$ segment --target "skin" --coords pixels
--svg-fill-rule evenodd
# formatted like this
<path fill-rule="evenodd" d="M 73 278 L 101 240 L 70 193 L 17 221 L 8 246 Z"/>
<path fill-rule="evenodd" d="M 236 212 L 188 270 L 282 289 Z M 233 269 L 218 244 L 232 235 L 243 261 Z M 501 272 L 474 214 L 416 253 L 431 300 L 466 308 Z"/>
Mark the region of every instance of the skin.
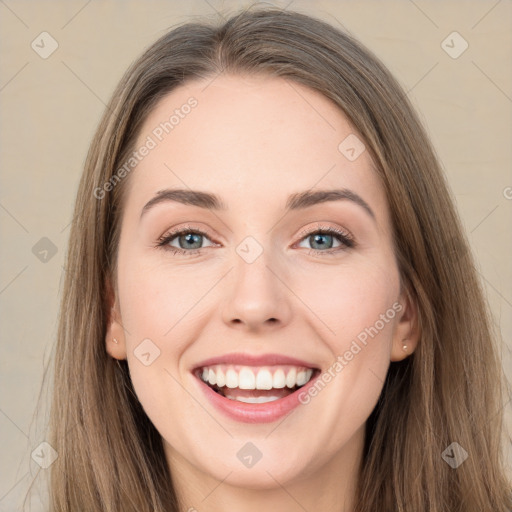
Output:
<path fill-rule="evenodd" d="M 214 80 L 190 82 L 162 98 L 146 120 L 136 143 L 138 148 L 161 122 L 193 96 L 199 104 L 141 161 L 129 177 L 120 238 L 117 281 L 110 323 L 105 341 L 108 353 L 114 358 L 127 359 L 135 391 L 146 412 L 162 436 L 175 487 L 185 510 L 301 511 L 306 510 L 351 511 L 354 505 L 354 491 L 361 462 L 365 424 L 379 397 L 390 362 L 403 359 L 416 349 L 417 337 L 417 308 L 400 288 L 399 275 L 392 244 L 390 216 L 386 197 L 367 150 L 351 162 L 337 148 L 354 129 L 336 106 L 319 93 L 283 79 L 221 75 Z M 375 323 L 396 302 L 403 307 L 315 398 L 276 423 L 244 424 L 222 415 L 203 395 L 190 371 L 200 361 L 234 351 L 252 354 L 277 353 L 303 359 L 324 371 L 349 349 L 356 336 Z M 360 206 L 348 200 L 326 202 L 285 214 L 285 202 L 290 194 L 311 189 L 348 188 L 362 197 L 375 213 L 376 221 Z M 142 208 L 160 190 L 177 187 L 219 194 L 229 209 L 216 212 L 174 202 L 159 203 L 141 217 Z M 176 227 L 207 230 L 199 254 L 180 255 L 156 246 L 160 237 Z M 335 227 L 351 234 L 358 245 L 327 255 L 342 244 L 333 236 L 320 250 L 311 237 L 320 223 L 324 227 Z M 264 252 L 253 262 L 248 264 L 235 250 L 247 235 L 257 240 Z M 147 367 L 136 358 L 133 351 L 147 337 L 160 349 L 160 356 Z M 250 440 L 263 455 L 253 468 L 246 468 L 235 455 Z M 178 236 L 170 244 L 180 248 Z"/>

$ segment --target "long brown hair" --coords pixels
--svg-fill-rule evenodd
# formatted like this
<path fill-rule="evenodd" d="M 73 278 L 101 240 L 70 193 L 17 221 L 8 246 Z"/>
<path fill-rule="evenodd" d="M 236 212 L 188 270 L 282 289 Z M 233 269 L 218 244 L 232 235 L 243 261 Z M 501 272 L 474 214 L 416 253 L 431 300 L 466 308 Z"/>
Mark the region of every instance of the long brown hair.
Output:
<path fill-rule="evenodd" d="M 142 124 L 159 99 L 188 80 L 213 78 L 220 73 L 278 76 L 308 86 L 332 100 L 347 117 L 369 150 L 386 192 L 392 218 L 394 244 L 402 282 L 417 303 L 421 336 L 416 352 L 401 363 L 391 363 L 379 402 L 368 420 L 363 462 L 356 499 L 356 511 L 472 512 L 499 511 L 512 508 L 509 485 L 504 472 L 502 410 L 507 391 L 498 353 L 499 336 L 494 330 L 471 252 L 443 173 L 428 138 L 403 89 L 372 53 L 350 36 L 324 22 L 303 14 L 258 6 L 237 14 L 218 26 L 209 21 L 188 23 L 174 28 L 149 47 L 127 71 L 114 92 L 92 141 L 78 192 L 70 236 L 56 349 L 49 440 L 59 456 L 51 467 L 50 503 L 52 512 L 101 511 L 179 511 L 160 436 L 144 412 L 134 392 L 125 361 L 118 365 L 105 351 L 105 333 L 109 318 L 107 282 L 115 282 L 117 251 L 124 193 L 129 175 L 99 200 L 93 192 L 111 180 L 132 150 Z M 456 441 L 469 456 L 456 470 L 444 461 L 442 453 Z"/>

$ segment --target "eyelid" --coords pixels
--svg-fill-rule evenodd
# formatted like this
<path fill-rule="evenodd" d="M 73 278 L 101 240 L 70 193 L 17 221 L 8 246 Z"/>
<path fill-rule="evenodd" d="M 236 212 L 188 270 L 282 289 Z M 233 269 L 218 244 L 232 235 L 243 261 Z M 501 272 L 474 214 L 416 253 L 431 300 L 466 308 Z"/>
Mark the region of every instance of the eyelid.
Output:
<path fill-rule="evenodd" d="M 186 231 L 197 232 L 207 234 L 209 236 L 213 235 L 209 229 L 201 227 L 198 225 L 194 225 L 190 223 L 186 223 L 185 225 L 179 225 L 175 227 L 167 229 L 164 233 L 160 238 L 163 238 L 168 236 Z"/>
<path fill-rule="evenodd" d="M 166 232 L 158 238 L 158 242 L 163 244 L 170 239 L 174 238 L 179 235 L 186 233 L 191 232 L 202 235 L 208 238 L 214 245 L 219 243 L 214 241 L 214 238 L 208 229 L 190 225 L 187 225 L 169 229 Z M 199 250 L 201 249 L 195 249 L 185 252 L 190 252 Z"/>
<path fill-rule="evenodd" d="M 354 237 L 349 231 L 344 228 L 323 224 L 322 224 L 320 220 L 317 224 L 312 227 L 305 228 L 301 230 L 298 234 L 299 238 L 300 236 L 299 242 L 305 237 L 312 234 L 320 231 L 329 232 L 329 233 L 333 232 L 350 240 L 354 242 Z"/>

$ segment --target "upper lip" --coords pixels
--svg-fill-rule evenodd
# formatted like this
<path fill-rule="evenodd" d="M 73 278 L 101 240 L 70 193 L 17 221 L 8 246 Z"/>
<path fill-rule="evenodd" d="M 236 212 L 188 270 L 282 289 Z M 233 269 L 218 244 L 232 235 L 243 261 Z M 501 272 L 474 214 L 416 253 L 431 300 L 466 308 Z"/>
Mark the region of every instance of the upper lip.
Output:
<path fill-rule="evenodd" d="M 303 360 L 279 354 L 264 354 L 256 355 L 237 353 L 232 353 L 210 358 L 195 365 L 194 370 L 218 364 L 230 364 L 246 366 L 263 366 L 286 365 L 293 365 L 299 367 L 304 367 L 313 369 L 317 369 L 317 367 Z"/>

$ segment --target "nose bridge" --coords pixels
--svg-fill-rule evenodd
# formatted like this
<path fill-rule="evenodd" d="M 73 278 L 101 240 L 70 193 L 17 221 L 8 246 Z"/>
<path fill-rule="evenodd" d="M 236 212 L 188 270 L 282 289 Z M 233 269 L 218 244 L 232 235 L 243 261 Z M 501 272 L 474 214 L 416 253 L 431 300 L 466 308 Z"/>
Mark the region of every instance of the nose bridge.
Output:
<path fill-rule="evenodd" d="M 280 275 L 277 258 L 273 258 L 267 239 L 266 244 L 248 236 L 235 248 L 234 267 L 231 277 L 229 295 L 223 314 L 225 322 L 233 324 L 243 324 L 253 329 L 269 324 L 284 324 L 289 321 L 290 311 L 289 298 L 284 285 L 276 275 Z"/>

